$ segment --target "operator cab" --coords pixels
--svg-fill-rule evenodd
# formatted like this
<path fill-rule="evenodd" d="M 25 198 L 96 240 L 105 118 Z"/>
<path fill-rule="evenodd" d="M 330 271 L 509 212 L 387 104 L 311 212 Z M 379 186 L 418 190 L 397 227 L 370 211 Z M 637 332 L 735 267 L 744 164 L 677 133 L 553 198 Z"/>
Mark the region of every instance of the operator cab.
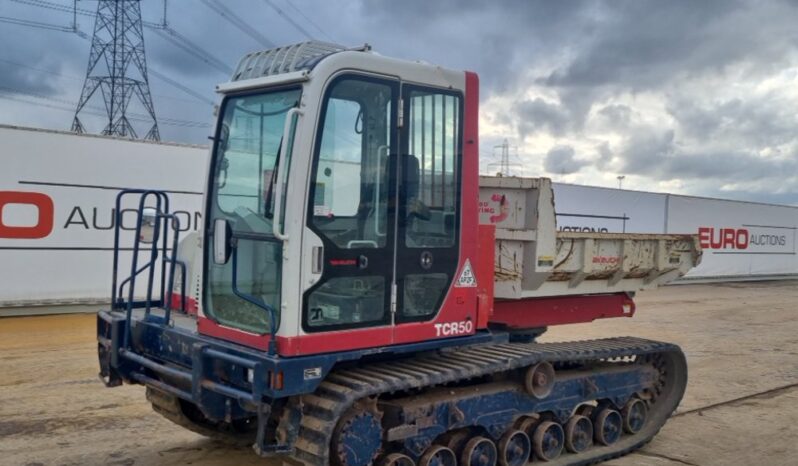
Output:
<path fill-rule="evenodd" d="M 281 355 L 298 355 L 372 347 L 470 334 L 476 330 L 477 295 L 473 267 L 476 253 L 477 195 L 476 75 L 448 70 L 427 64 L 386 58 L 372 52 L 369 47 L 349 49 L 330 44 L 311 42 L 246 55 L 230 81 L 216 88 L 223 96 L 213 145 L 206 197 L 203 294 L 199 310 L 199 332 L 262 349 L 274 340 Z"/>

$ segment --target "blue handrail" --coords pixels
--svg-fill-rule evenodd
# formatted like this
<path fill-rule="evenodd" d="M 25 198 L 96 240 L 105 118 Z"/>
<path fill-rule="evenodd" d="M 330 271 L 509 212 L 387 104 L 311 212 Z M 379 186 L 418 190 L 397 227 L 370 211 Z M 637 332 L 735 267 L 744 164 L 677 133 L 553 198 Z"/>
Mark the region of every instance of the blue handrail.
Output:
<path fill-rule="evenodd" d="M 172 256 L 169 262 L 170 266 L 169 271 L 169 278 L 168 282 L 173 286 L 179 235 L 180 229 L 180 224 L 179 219 L 173 214 L 165 213 L 163 214 L 158 214 L 156 218 L 163 219 L 165 223 L 168 219 L 172 221 L 173 239 L 172 252 Z M 164 281 L 164 272 L 161 276 L 162 280 L 162 296 L 161 300 L 164 305 L 165 312 L 164 318 L 168 323 L 171 315 L 171 299 L 166 300 Z M 183 265 L 182 284 L 181 294 L 183 298 L 182 306 L 185 311 L 185 265 Z M 167 259 L 166 250 L 164 250 L 164 262 Z M 156 224 L 156 229 L 160 222 L 159 220 Z M 166 233 L 163 238 L 166 238 Z"/>
<path fill-rule="evenodd" d="M 117 296 L 118 271 L 120 244 L 120 231 L 122 227 L 123 212 L 121 207 L 122 199 L 126 196 L 132 194 L 141 194 L 143 198 L 150 195 L 155 195 L 159 198 L 158 203 L 163 202 L 163 211 L 169 213 L 169 200 L 167 194 L 161 191 L 137 189 L 124 189 L 117 194 L 115 204 L 114 240 L 112 278 L 111 293 L 111 306 L 115 309 L 119 308 L 116 304 L 122 305 L 121 294 Z M 137 227 L 137 234 L 134 240 L 134 249 L 136 249 L 140 240 L 140 225 L 142 218 L 141 207 L 138 212 Z M 130 276 L 137 274 L 133 269 Z M 164 236 L 164 251 L 166 244 L 166 239 Z"/>
<path fill-rule="evenodd" d="M 174 283 L 175 267 L 181 266 L 181 308 L 185 313 L 186 301 L 185 293 L 187 265 L 177 259 L 177 252 L 180 228 L 180 220 L 169 211 L 169 199 L 165 192 L 153 190 L 127 189 L 119 192 L 116 196 L 111 305 L 112 309 L 124 309 L 127 323 L 124 332 L 122 348 L 129 349 L 131 337 L 131 328 L 130 323 L 134 306 L 138 307 L 134 300 L 137 277 L 146 270 L 148 271 L 146 297 L 143 306 L 145 310 L 145 319 L 149 318 L 152 310 L 155 275 L 155 269 L 160 259 L 161 272 L 160 283 L 160 299 L 158 303 L 164 307 L 164 316 L 157 318 L 169 323 L 171 316 L 171 299 L 167 300 L 167 282 L 171 288 Z M 140 194 L 137 212 L 137 218 L 132 253 L 130 275 L 118 284 L 120 234 L 123 218 L 122 199 L 129 194 Z M 153 240 L 149 248 L 149 259 L 139 268 L 139 253 L 141 249 L 141 234 L 145 207 L 149 198 L 154 198 L 155 220 L 153 228 Z M 172 230 L 172 253 L 169 255 L 169 239 L 168 230 L 171 224 Z M 127 285 L 127 299 L 122 299 Z M 167 264 L 168 266 L 168 283 L 167 280 Z"/>

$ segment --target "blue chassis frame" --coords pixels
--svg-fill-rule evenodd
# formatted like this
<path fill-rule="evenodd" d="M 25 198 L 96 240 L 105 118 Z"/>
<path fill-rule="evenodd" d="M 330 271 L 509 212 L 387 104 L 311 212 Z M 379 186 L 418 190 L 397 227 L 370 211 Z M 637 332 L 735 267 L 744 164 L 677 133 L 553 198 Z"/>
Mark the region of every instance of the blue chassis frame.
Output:
<path fill-rule="evenodd" d="M 377 348 L 295 357 L 282 357 L 203 335 L 193 331 L 165 324 L 164 318 L 153 313 L 134 312 L 130 319 L 130 338 L 127 348 L 124 343 L 128 320 L 125 311 L 119 310 L 99 311 L 97 323 L 101 377 L 107 386 L 118 386 L 124 381 L 148 384 L 197 405 L 211 419 L 221 420 L 238 411 L 227 404 L 226 399 L 235 399 L 245 409 L 240 412 L 242 417 L 257 411 L 259 405 L 290 396 L 312 393 L 336 364 L 366 358 L 378 358 L 482 344 L 494 344 L 508 342 L 508 334 L 484 331 L 468 336 Z M 279 373 L 282 373 L 282 388 L 273 385 Z M 135 308 L 145 307 L 143 303 L 134 303 Z M 170 380 L 168 384 L 159 379 Z"/>

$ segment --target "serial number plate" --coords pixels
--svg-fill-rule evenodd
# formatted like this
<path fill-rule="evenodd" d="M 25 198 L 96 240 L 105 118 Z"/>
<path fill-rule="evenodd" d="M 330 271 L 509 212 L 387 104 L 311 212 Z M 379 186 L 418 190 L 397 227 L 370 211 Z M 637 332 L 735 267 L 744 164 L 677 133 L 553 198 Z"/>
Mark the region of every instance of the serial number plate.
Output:
<path fill-rule="evenodd" d="M 306 380 L 310 380 L 317 379 L 322 377 L 322 372 L 321 367 L 316 367 L 312 368 L 309 368 L 304 370 L 304 379 Z"/>

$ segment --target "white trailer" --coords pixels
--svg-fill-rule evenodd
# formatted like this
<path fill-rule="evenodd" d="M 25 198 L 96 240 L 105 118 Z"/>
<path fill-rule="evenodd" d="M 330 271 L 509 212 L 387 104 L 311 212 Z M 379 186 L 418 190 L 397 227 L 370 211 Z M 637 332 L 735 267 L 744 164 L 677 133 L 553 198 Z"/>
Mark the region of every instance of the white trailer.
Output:
<path fill-rule="evenodd" d="M 110 299 L 111 250 L 113 246 L 114 202 L 119 189 L 135 187 L 168 191 L 172 203 L 171 210 L 179 215 L 182 231 L 196 230 L 202 222 L 200 210 L 207 159 L 207 149 L 197 146 L 137 141 L 101 136 L 79 135 L 67 132 L 0 126 L 0 251 L 0 308 L 6 308 L 0 315 L 15 313 L 10 308 L 94 303 Z M 132 202 L 123 206 L 123 235 L 130 235 L 135 222 Z M 132 244 L 130 237 L 122 237 L 122 244 Z"/>
<path fill-rule="evenodd" d="M 204 146 L 146 142 L 100 136 L 0 125 L 0 277 L 0 316 L 15 313 L 18 307 L 94 303 L 109 299 L 114 198 L 121 187 L 143 187 L 169 191 L 173 210 L 179 212 L 183 228 L 194 231 L 201 225 L 201 203 L 209 152 Z M 683 277 L 695 279 L 731 279 L 798 277 L 798 207 L 761 204 L 553 183 L 553 190 L 557 197 L 556 226 L 562 241 L 572 232 L 699 234 L 704 252 L 702 263 Z M 584 264 L 583 243 L 574 243 L 578 247 L 557 270 L 575 270 L 577 260 Z M 498 205 L 488 196 L 481 200 L 482 221 L 488 224 Z M 600 272 L 611 265 L 601 258 L 612 255 L 594 249 L 590 265 Z M 570 271 L 567 280 L 545 280 L 545 287 L 566 287 L 573 277 Z M 347 199 L 329 199 L 325 202 L 351 204 Z M 132 222 L 132 215 L 125 214 L 125 222 Z"/>

